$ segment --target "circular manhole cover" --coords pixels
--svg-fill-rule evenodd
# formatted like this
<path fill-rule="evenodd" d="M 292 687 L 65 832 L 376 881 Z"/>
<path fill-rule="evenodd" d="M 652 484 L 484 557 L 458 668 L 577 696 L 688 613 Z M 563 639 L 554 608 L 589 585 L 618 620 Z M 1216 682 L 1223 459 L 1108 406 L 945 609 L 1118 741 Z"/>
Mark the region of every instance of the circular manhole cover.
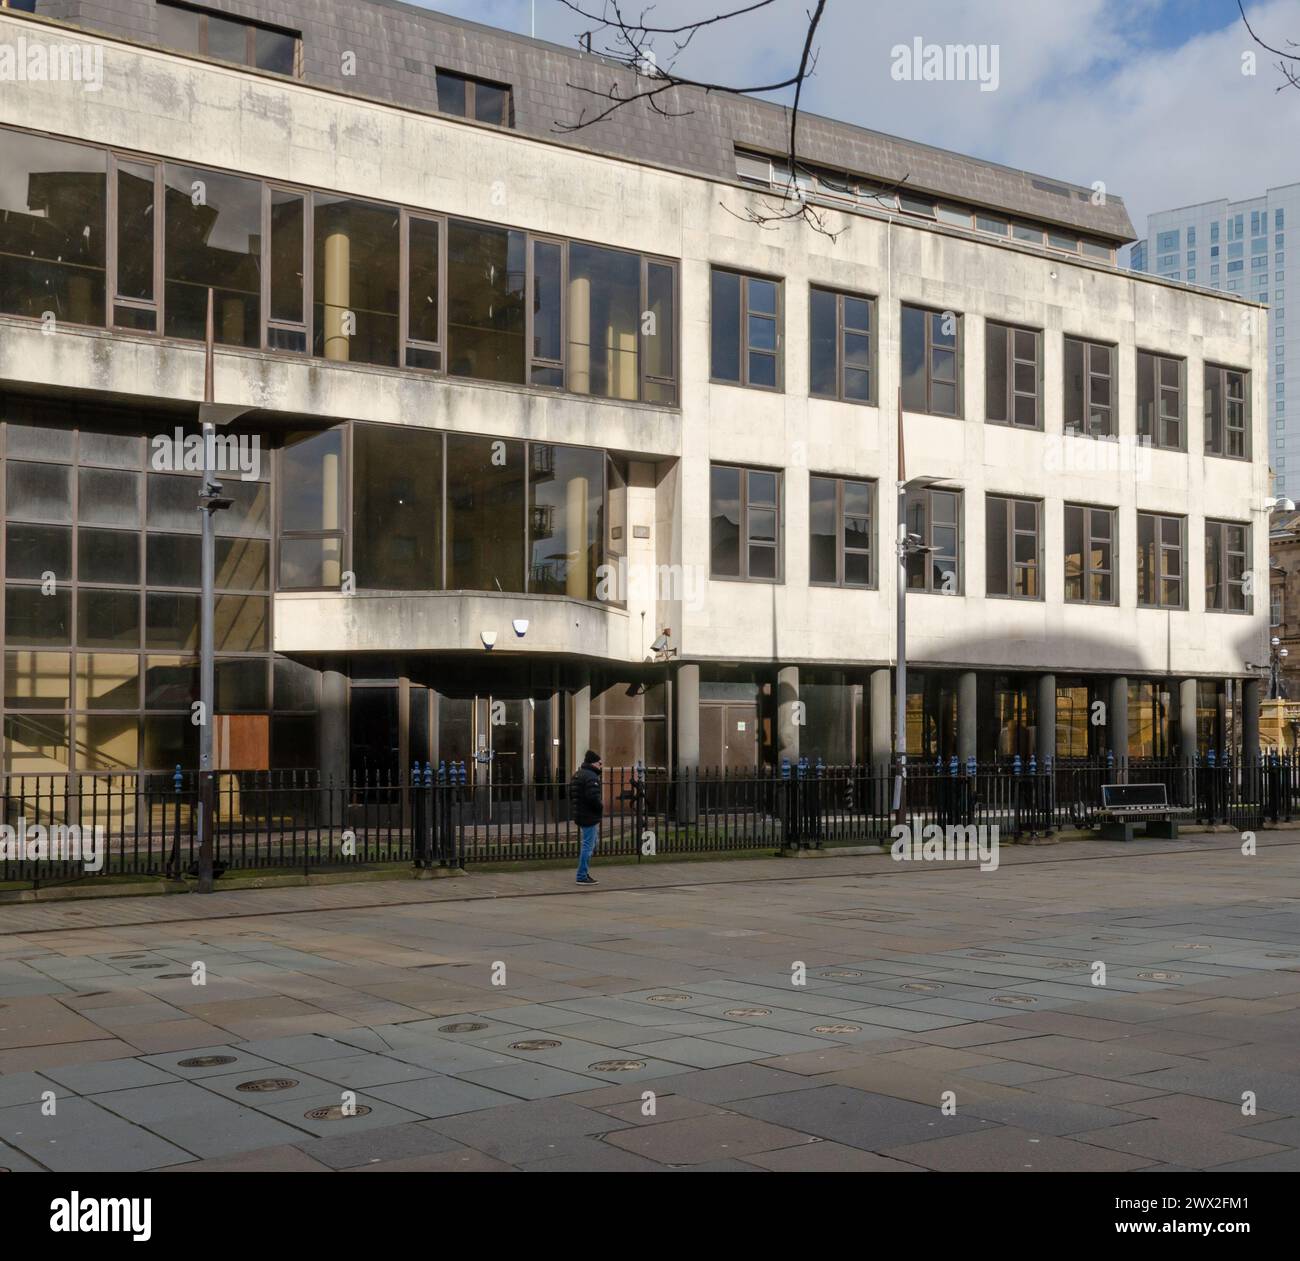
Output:
<path fill-rule="evenodd" d="M 743 1017 L 741 1018 L 763 1016 L 772 1014 L 770 1009 L 751 1007 L 740 1007 L 742 1008 L 727 1009 L 724 1014 L 730 1017 Z"/>
<path fill-rule="evenodd" d="M 1156 981 L 1167 981 L 1180 979 L 1182 974 L 1177 972 L 1158 970 L 1151 971 L 1140 971 L 1137 976 L 1142 979 L 1146 979 Z"/>
<path fill-rule="evenodd" d="M 304 1114 L 305 1118 L 317 1121 L 347 1119 L 368 1115 L 372 1110 L 368 1105 L 353 1105 L 345 1110 L 344 1105 L 331 1105 L 331 1106 L 313 1109 Z"/>
<path fill-rule="evenodd" d="M 939 984 L 926 982 L 910 982 L 902 985 L 901 989 L 906 991 L 921 992 L 929 992 L 941 990 L 943 986 Z"/>
<path fill-rule="evenodd" d="M 992 1001 L 1004 1005 L 1030 1005 L 1037 1002 L 1037 998 L 1033 996 L 1014 994 L 995 995 Z"/>
<path fill-rule="evenodd" d="M 239 1092 L 256 1093 L 268 1093 L 290 1089 L 299 1084 L 297 1079 L 285 1078 L 253 1079 L 239 1084 L 236 1088 Z"/>
<path fill-rule="evenodd" d="M 861 1031 L 861 1027 L 850 1024 L 826 1024 L 812 1027 L 811 1032 L 818 1034 L 846 1034 Z"/>
<path fill-rule="evenodd" d="M 615 1059 L 611 1060 L 599 1061 L 589 1065 L 589 1070 L 609 1073 L 628 1072 L 639 1070 L 645 1067 L 645 1061 L 631 1059 Z"/>
<path fill-rule="evenodd" d="M 830 970 L 817 974 L 822 978 L 832 979 L 833 978 L 852 978 L 861 977 L 862 973 L 858 971 L 842 969 Z"/>
<path fill-rule="evenodd" d="M 220 1066 L 236 1062 L 236 1057 L 220 1055 L 194 1057 L 180 1061 L 177 1066 L 188 1068 L 204 1068 Z"/>
<path fill-rule="evenodd" d="M 561 1041 L 546 1039 L 536 1039 L 532 1040 L 523 1040 L 509 1044 L 510 1049 L 525 1051 L 538 1051 L 557 1048 L 562 1045 Z"/>
<path fill-rule="evenodd" d="M 667 993 L 665 994 L 658 994 L 649 996 L 647 1001 L 657 1003 L 663 1003 L 667 1004 L 680 1003 L 691 1001 L 691 996 L 687 994 Z"/>
<path fill-rule="evenodd" d="M 438 1027 L 438 1031 L 446 1033 L 468 1033 L 482 1030 L 488 1027 L 486 1024 L 475 1022 L 460 1022 Z"/>

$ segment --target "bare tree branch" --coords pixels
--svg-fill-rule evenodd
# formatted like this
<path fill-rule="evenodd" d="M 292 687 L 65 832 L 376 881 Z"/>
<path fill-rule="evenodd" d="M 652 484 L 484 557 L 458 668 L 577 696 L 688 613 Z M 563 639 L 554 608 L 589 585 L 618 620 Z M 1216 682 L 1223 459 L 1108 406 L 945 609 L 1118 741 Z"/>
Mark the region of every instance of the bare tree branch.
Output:
<path fill-rule="evenodd" d="M 824 212 L 811 208 L 794 175 L 799 169 L 797 142 L 799 116 L 804 82 L 815 73 L 817 57 L 814 42 L 827 0 L 816 0 L 815 10 L 806 11 L 808 24 L 797 69 L 787 77 L 773 82 L 744 85 L 730 84 L 675 73 L 676 62 L 701 30 L 750 16 L 771 6 L 776 0 L 758 0 L 738 8 L 674 26 L 651 24 L 652 7 L 643 9 L 634 21 L 625 15 L 620 0 L 602 0 L 599 11 L 578 0 L 559 0 L 565 7 L 594 25 L 584 36 L 584 47 L 632 72 L 637 80 L 627 91 L 617 78 L 605 89 L 570 83 L 569 88 L 603 103 L 590 111 L 585 106 L 573 122 L 554 122 L 555 130 L 570 133 L 596 125 L 636 102 L 644 102 L 648 109 L 663 118 L 679 118 L 694 112 L 678 105 L 680 96 L 691 92 L 745 96 L 766 94 L 794 88 L 794 99 L 789 111 L 787 168 L 791 173 L 790 183 L 771 213 L 751 209 L 742 218 L 766 228 L 777 222 L 802 220 L 815 230 L 834 239 L 840 233 L 829 231 Z M 662 63 L 655 49 L 655 37 L 671 37 L 673 50 Z M 605 46 L 593 49 L 593 37 L 599 37 Z"/>
<path fill-rule="evenodd" d="M 1287 83 L 1277 87 L 1275 91 L 1283 91 L 1287 85 L 1300 90 L 1300 45 L 1291 39 L 1286 40 L 1286 45 L 1292 51 L 1281 49 L 1267 43 L 1255 32 L 1246 16 L 1243 0 L 1237 0 L 1242 20 L 1252 40 L 1265 50 L 1278 56 L 1283 59 L 1276 66 Z"/>

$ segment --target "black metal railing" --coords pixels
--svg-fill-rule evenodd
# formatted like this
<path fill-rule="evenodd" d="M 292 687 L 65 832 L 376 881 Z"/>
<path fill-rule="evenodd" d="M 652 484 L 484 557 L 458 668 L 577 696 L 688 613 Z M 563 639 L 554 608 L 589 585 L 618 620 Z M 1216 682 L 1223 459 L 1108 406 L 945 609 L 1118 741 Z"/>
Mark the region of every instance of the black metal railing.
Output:
<path fill-rule="evenodd" d="M 370 772 L 339 782 L 312 770 L 218 772 L 214 849 L 216 870 L 298 869 L 305 872 L 399 862 L 428 868 L 577 857 L 578 829 L 571 820 L 568 783 L 476 780 L 473 768 L 459 762 L 434 767 L 426 763 L 404 774 Z M 830 766 L 805 760 L 776 769 L 619 768 L 606 771 L 599 855 L 631 858 L 703 852 L 750 851 L 889 842 L 898 820 L 893 808 L 894 766 Z M 922 764 L 911 760 L 906 771 L 905 823 L 997 827 L 1000 838 L 1015 839 L 1097 826 L 1104 783 L 1162 782 L 1171 804 L 1191 808 L 1197 824 L 1226 824 L 1243 830 L 1300 817 L 1300 755 L 1265 753 L 1245 760 L 1218 753 L 1196 758 L 1099 758 Z M 184 876 L 196 872 L 198 774 L 178 767 L 171 773 L 0 774 L 0 888 L 66 882 L 98 875 Z"/>

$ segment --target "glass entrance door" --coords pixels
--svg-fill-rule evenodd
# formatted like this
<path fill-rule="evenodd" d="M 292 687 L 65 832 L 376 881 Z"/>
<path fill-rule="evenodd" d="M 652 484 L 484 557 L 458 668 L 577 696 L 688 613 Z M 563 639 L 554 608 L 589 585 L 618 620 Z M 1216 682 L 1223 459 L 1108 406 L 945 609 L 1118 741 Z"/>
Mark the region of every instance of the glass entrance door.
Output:
<path fill-rule="evenodd" d="M 439 705 L 439 762 L 465 762 L 468 784 L 472 787 L 477 817 L 481 820 L 524 817 L 531 753 L 529 737 L 531 709 L 529 701 L 486 696 L 466 698 L 442 696 Z"/>

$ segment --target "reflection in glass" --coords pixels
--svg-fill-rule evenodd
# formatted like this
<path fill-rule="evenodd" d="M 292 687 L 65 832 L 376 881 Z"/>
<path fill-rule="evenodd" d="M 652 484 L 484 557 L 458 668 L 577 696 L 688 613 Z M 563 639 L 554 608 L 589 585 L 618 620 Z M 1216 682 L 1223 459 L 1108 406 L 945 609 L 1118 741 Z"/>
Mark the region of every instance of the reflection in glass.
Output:
<path fill-rule="evenodd" d="M 330 360 L 397 366 L 400 241 L 400 214 L 395 208 L 316 192 L 313 196 L 314 216 L 314 271 L 315 353 Z"/>
<path fill-rule="evenodd" d="M 448 226 L 448 371 L 453 374 L 485 380 L 523 383 L 525 348 L 525 233 L 454 220 Z"/>
<path fill-rule="evenodd" d="M 392 425 L 356 425 L 353 438 L 353 565 L 360 588 L 395 590 L 435 590 L 440 588 L 442 471 L 442 434 L 431 431 Z"/>
<path fill-rule="evenodd" d="M 569 250 L 568 361 L 568 387 L 572 392 L 632 401 L 638 397 L 638 334 L 640 319 L 640 259 L 638 255 L 573 242 Z"/>
<path fill-rule="evenodd" d="M 605 458 L 603 451 L 536 443 L 530 445 L 530 539 L 531 565 L 528 590 L 591 600 L 596 598 L 597 570 L 601 563 L 603 485 Z"/>
<path fill-rule="evenodd" d="M 525 489 L 524 443 L 449 433 L 447 437 L 447 521 L 448 589 L 518 592 L 524 591 Z"/>

